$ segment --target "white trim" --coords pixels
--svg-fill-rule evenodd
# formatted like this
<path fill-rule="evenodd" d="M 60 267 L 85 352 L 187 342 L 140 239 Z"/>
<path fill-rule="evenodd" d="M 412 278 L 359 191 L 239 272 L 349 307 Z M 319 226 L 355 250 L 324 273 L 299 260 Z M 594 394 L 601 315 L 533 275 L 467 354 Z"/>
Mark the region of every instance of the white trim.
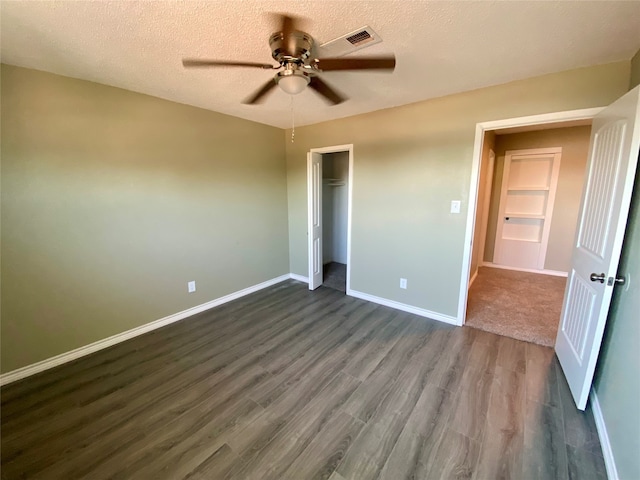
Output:
<path fill-rule="evenodd" d="M 347 290 L 347 295 L 371 302 L 414 314 L 434 320 L 458 326 L 460 325 L 455 317 L 435 312 L 405 304 L 391 300 L 371 295 L 361 292 L 353 290 Z"/>
<path fill-rule="evenodd" d="M 619 480 L 619 478 L 612 449 L 605 422 L 596 392 L 594 388 L 592 388 L 590 394 L 591 405 L 598 434 L 601 446 L 607 474 L 608 480 Z"/>
<path fill-rule="evenodd" d="M 325 153 L 335 153 L 349 151 L 353 151 L 353 144 L 346 144 L 342 145 L 332 146 L 325 147 L 311 148 L 310 151 L 316 153 L 324 154 Z"/>
<path fill-rule="evenodd" d="M 528 116 L 492 121 L 482 122 L 476 125 L 482 126 L 483 130 L 499 130 L 505 128 L 539 125 L 592 119 L 606 107 L 595 107 L 593 108 L 581 109 Z"/>
<path fill-rule="evenodd" d="M 457 324 L 463 325 L 465 321 L 468 290 L 468 281 L 470 273 L 473 236 L 475 221 L 479 174 L 482 151 L 485 129 L 481 123 L 477 123 L 476 128 L 472 161 L 472 169 L 470 181 L 469 197 L 469 202 L 467 210 L 467 220 L 466 224 L 463 254 L 463 262 L 462 266 L 458 307 Z"/>
<path fill-rule="evenodd" d="M 502 269 L 506 270 L 519 271 L 523 272 L 541 274 L 555 276 L 564 277 L 568 277 L 568 272 L 545 269 L 529 269 L 517 267 L 514 267 L 487 262 L 483 262 L 480 266 L 486 267 Z"/>
<path fill-rule="evenodd" d="M 88 345 L 63 353 L 36 363 L 0 375 L 0 386 L 5 385 L 52 368 L 77 359 L 165 326 L 231 301 L 292 278 L 290 273 L 277 277 L 218 298 L 208 302 L 182 311 L 92 343 Z"/>
<path fill-rule="evenodd" d="M 468 281 L 470 273 L 471 256 L 478 188 L 479 169 L 480 165 L 484 135 L 486 131 L 498 129 L 531 125 L 539 125 L 579 120 L 592 119 L 597 114 L 602 111 L 604 107 L 593 108 L 544 114 L 500 120 L 477 123 L 473 151 L 469 193 L 469 204 L 467 210 L 467 215 L 461 276 L 457 319 L 456 323 L 461 326 L 465 323 L 468 292 Z"/>
<path fill-rule="evenodd" d="M 468 288 L 471 288 L 472 285 L 476 279 L 478 275 L 478 270 L 477 268 L 474 274 L 470 280 L 468 286 Z"/>
<path fill-rule="evenodd" d="M 349 291 L 351 283 L 351 258 L 352 218 L 352 207 L 354 168 L 354 151 L 353 144 L 341 145 L 316 148 L 311 148 L 308 153 L 308 160 L 312 154 L 317 153 L 321 154 L 332 153 L 347 152 L 349 157 L 348 174 L 348 188 L 347 211 L 347 253 L 346 290 Z M 308 176 L 307 199 L 308 205 L 310 200 L 309 171 L 306 176 Z M 308 259 L 309 269 L 308 275 L 312 275 L 311 258 Z M 308 230 L 308 242 L 313 241 L 309 225 Z M 308 255 L 311 255 L 311 247 L 308 243 Z M 307 278 L 307 283 L 310 281 Z"/>
<path fill-rule="evenodd" d="M 305 276 L 297 274 L 291 273 L 289 275 L 290 280 L 291 279 L 305 283 L 309 283 L 309 278 Z"/>
<path fill-rule="evenodd" d="M 354 158 L 353 143 L 348 146 L 349 161 L 348 182 L 348 195 L 347 218 L 347 255 L 346 278 L 346 290 L 350 290 L 351 280 L 351 255 L 352 247 L 351 249 L 352 231 L 352 209 L 354 166 Z"/>

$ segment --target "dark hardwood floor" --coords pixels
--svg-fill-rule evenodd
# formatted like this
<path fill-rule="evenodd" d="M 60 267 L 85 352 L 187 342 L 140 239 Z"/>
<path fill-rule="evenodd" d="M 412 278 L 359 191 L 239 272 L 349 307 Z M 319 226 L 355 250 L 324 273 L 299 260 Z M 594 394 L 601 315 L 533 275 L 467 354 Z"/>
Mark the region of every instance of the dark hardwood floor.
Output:
<path fill-rule="evenodd" d="M 76 479 L 182 479 L 409 479 L 465 478 L 484 479 L 560 479 L 607 478 L 592 413 L 577 411 L 551 349 L 468 328 L 457 328 L 352 298 L 326 287 L 310 293 L 304 284 L 288 281 L 1 389 L 1 439 L 2 479 Z"/>

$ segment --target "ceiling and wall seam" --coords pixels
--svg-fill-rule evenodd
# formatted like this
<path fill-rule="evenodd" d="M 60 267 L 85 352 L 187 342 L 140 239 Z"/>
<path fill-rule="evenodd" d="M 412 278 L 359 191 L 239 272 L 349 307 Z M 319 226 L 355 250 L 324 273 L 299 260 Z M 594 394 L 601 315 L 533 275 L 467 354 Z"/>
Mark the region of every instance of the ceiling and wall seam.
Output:
<path fill-rule="evenodd" d="M 123 2 L 116 0 L 93 2 L 48 1 L 42 2 L 4 1 L 0 3 L 1 59 L 5 63 L 100 83 L 282 128 L 290 127 L 289 102 L 284 92 L 276 91 L 261 105 L 251 107 L 240 102 L 268 79 L 274 72 L 234 68 L 186 71 L 181 64 L 181 58 L 192 57 L 263 62 L 271 61 L 268 36 L 277 29 L 277 20 L 264 12 L 286 12 L 302 18 L 301 25 L 320 44 L 368 25 L 384 40 L 357 53 L 366 56 L 395 54 L 398 64 L 393 74 L 370 72 L 329 72 L 322 77 L 350 99 L 343 104 L 330 108 L 313 92 L 306 91 L 295 97 L 296 125 L 304 126 L 566 70 L 629 60 L 640 48 L 640 2 L 412 2 L 386 1 L 299 2 L 270 0 L 165 2 Z"/>

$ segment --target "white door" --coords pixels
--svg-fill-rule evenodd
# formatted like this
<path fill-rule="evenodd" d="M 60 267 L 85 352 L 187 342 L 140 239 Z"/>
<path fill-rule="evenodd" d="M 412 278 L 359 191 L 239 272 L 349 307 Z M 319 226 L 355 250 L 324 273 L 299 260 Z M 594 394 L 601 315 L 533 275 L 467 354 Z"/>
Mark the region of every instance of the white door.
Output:
<path fill-rule="evenodd" d="M 322 155 L 314 152 L 307 153 L 308 163 L 308 227 L 309 289 L 314 290 L 322 285 L 323 279 L 322 234 Z"/>
<path fill-rule="evenodd" d="M 601 343 L 615 281 L 624 235 L 640 147 L 640 87 L 637 87 L 608 107 L 595 117 L 592 129 L 586 184 L 583 194 L 571 265 L 555 349 L 578 409 L 584 410 L 588 397 Z"/>
<path fill-rule="evenodd" d="M 543 270 L 545 261 L 561 158 L 561 148 L 534 149 L 506 151 L 505 158 L 494 253 L 494 263 L 511 267 L 532 270 Z"/>

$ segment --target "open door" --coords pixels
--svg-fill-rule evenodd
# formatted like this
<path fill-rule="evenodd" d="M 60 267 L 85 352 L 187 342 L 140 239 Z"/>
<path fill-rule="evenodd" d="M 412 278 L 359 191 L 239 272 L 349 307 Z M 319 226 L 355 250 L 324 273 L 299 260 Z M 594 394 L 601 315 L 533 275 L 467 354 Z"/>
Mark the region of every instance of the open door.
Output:
<path fill-rule="evenodd" d="M 577 406 L 581 410 L 585 409 L 601 344 L 613 289 L 616 284 L 617 269 L 622 246 L 640 148 L 640 87 L 636 87 L 597 115 L 593 123 L 585 188 L 583 193 L 574 248 L 555 349 Z"/>
<path fill-rule="evenodd" d="M 322 236 L 323 232 L 322 227 L 322 154 L 309 151 L 307 155 L 308 165 L 308 239 L 309 279 L 309 289 L 314 290 L 322 285 L 323 279 Z"/>

